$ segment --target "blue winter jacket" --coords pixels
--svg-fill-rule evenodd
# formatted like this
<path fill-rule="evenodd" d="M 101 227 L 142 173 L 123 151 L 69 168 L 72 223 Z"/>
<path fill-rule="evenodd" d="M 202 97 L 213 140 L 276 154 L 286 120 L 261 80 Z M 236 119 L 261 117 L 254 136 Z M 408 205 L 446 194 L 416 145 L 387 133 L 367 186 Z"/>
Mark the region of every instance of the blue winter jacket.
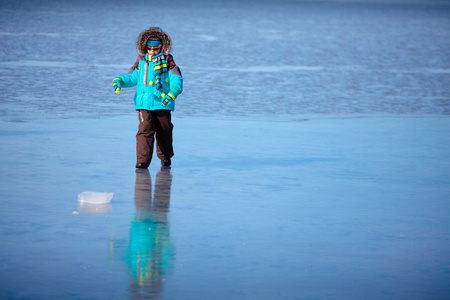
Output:
<path fill-rule="evenodd" d="M 156 89 L 156 79 L 154 75 L 154 65 L 152 61 L 148 61 L 145 57 L 141 57 L 137 66 L 132 73 L 124 75 L 118 76 L 122 82 L 122 88 L 127 88 L 136 86 L 136 93 L 134 97 L 135 109 L 152 110 L 150 111 L 163 109 L 173 111 L 175 108 L 175 101 L 171 100 L 166 106 L 163 105 L 162 98 L 175 88 L 181 94 L 183 87 L 183 79 L 180 71 L 173 61 L 172 55 L 168 54 L 167 57 L 168 71 L 161 74 L 161 82 L 162 86 L 160 89 Z"/>

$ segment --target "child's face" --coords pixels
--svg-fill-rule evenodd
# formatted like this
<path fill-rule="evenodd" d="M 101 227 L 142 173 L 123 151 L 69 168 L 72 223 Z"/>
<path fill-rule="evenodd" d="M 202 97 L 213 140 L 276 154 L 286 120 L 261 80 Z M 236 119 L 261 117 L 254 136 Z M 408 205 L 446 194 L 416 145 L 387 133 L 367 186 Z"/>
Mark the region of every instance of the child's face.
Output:
<path fill-rule="evenodd" d="M 160 46 L 158 47 L 151 47 L 147 46 L 147 52 L 152 56 L 159 54 L 161 52 L 161 48 Z"/>

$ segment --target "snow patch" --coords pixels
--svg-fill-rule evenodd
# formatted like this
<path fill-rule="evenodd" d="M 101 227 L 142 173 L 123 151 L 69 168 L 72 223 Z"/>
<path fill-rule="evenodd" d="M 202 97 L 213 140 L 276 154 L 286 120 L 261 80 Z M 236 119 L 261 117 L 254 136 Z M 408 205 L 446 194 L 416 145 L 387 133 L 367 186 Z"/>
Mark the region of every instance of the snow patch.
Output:
<path fill-rule="evenodd" d="M 78 202 L 82 203 L 97 204 L 105 204 L 110 203 L 112 198 L 113 198 L 113 193 L 111 192 L 104 193 L 102 192 L 94 192 L 87 191 L 80 193 L 78 196 Z"/>

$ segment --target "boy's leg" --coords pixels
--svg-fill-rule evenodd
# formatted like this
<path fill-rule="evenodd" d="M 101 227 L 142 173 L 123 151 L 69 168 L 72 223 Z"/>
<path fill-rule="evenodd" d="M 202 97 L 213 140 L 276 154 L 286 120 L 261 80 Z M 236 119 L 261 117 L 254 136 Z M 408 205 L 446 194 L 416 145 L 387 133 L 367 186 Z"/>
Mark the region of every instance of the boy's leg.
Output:
<path fill-rule="evenodd" d="M 159 143 L 157 138 L 155 143 L 156 145 L 156 152 L 159 159 L 163 154 L 160 148 Z"/>
<path fill-rule="evenodd" d="M 156 119 L 157 119 L 155 127 L 156 133 L 156 139 L 158 143 L 159 149 L 157 149 L 157 155 L 159 159 L 164 160 L 168 160 L 174 155 L 173 150 L 173 125 L 171 122 L 171 111 L 167 110 L 157 110 L 154 111 Z"/>
<path fill-rule="evenodd" d="M 138 111 L 139 122 L 138 131 L 136 135 L 136 149 L 137 163 L 142 163 L 148 166 L 151 162 L 153 151 L 154 138 L 155 130 L 155 120 L 153 116 L 151 111 L 143 110 Z"/>

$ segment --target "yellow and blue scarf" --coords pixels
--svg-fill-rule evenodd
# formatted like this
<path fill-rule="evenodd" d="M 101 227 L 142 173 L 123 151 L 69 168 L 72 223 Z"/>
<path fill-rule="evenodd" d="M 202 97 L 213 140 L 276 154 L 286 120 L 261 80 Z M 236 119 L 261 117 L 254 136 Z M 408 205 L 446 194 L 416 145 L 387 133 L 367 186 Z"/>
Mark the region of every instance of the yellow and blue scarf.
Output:
<path fill-rule="evenodd" d="M 158 90 L 162 88 L 161 79 L 162 74 L 166 73 L 168 72 L 168 68 L 166 56 L 162 53 L 156 54 L 158 55 L 151 56 L 147 53 L 145 57 L 147 61 L 151 61 L 153 64 L 153 74 L 155 78 L 155 88 Z"/>

